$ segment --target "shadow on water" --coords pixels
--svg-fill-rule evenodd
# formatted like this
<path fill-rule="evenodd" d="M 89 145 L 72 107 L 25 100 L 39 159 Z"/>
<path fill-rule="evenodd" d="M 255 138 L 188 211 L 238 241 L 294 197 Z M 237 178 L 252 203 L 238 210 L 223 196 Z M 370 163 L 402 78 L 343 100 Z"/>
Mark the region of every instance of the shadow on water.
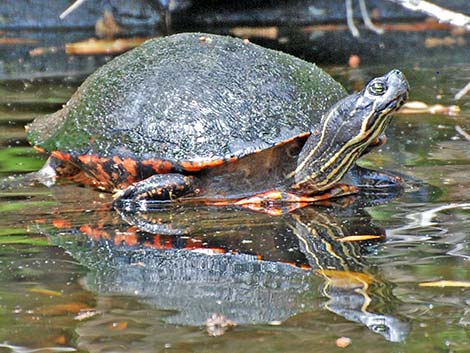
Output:
<path fill-rule="evenodd" d="M 46 234 L 51 243 L 64 249 L 90 270 L 85 279 L 85 286 L 102 297 L 123 296 L 135 298 L 139 302 L 166 313 L 152 327 L 169 324 L 201 327 L 205 325 L 210 335 L 222 335 L 230 325 L 277 325 L 299 314 L 324 308 L 347 320 L 359 323 L 393 342 L 403 341 L 407 336 L 410 328 L 407 320 L 394 312 L 401 302 L 392 294 L 393 285 L 381 276 L 364 256 L 372 246 L 385 240 L 385 230 L 374 225 L 359 201 L 347 207 L 310 207 L 279 217 L 233 208 L 172 206 L 156 208 L 151 212 L 123 214 L 105 211 L 95 211 L 80 215 L 72 213 L 59 213 L 49 224 L 39 220 L 34 227 L 38 233 Z M 99 324 L 108 314 L 106 308 L 97 306 L 98 316 L 79 325 L 80 341 L 85 342 L 92 326 L 94 338 L 99 334 Z M 69 186 L 69 192 L 80 193 L 80 188 Z M 151 332 L 144 330 L 139 334 L 153 336 Z"/>

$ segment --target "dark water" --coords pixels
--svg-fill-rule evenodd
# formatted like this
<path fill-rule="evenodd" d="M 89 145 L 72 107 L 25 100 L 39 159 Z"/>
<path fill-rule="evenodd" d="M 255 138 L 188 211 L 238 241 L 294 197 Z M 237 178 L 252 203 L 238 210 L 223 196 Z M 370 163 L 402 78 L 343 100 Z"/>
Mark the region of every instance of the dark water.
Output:
<path fill-rule="evenodd" d="M 389 143 L 363 160 L 362 165 L 393 170 L 423 182 L 422 187 L 410 186 L 402 196 L 384 204 L 365 198 L 343 200 L 337 204 L 306 208 L 282 217 L 275 217 L 233 208 L 188 207 L 172 206 L 147 214 L 120 214 L 106 209 L 111 195 L 72 185 L 22 187 L 0 192 L 0 352 L 62 351 L 113 352 L 338 352 L 335 341 L 344 335 L 352 340 L 347 352 L 470 352 L 470 143 L 455 128 L 470 131 L 470 95 L 455 103 L 453 95 L 470 80 L 470 65 L 453 61 L 433 66 L 401 65 L 412 86 L 411 99 L 447 105 L 458 104 L 462 110 L 459 116 L 422 114 L 416 115 L 397 115 L 388 133 Z M 44 161 L 25 143 L 23 126 L 36 115 L 57 110 L 75 90 L 77 79 L 62 81 L 0 82 L 0 170 L 3 177 L 38 170 Z M 330 72 L 351 90 L 392 67 L 370 67 L 357 70 L 329 67 Z M 440 280 L 452 281 L 458 286 L 426 287 L 421 284 Z M 367 240 L 349 238 L 356 235 L 368 235 Z"/>

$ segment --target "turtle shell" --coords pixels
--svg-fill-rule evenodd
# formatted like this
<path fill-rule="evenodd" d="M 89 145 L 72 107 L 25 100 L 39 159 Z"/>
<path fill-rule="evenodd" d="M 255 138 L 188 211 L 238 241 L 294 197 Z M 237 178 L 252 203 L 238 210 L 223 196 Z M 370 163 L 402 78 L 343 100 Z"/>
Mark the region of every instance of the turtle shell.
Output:
<path fill-rule="evenodd" d="M 173 165 L 192 164 L 200 167 L 218 165 L 217 161 L 238 158 L 296 138 L 313 130 L 325 112 L 346 94 L 344 88 L 329 75 L 313 64 L 284 53 L 272 50 L 235 38 L 210 34 L 186 33 L 147 41 L 143 45 L 112 60 L 89 77 L 61 110 L 53 114 L 37 118 L 28 128 L 28 138 L 32 144 L 49 153 L 58 153 L 74 156 L 94 156 L 109 158 L 119 157 L 139 162 L 151 160 L 167 161 Z"/>

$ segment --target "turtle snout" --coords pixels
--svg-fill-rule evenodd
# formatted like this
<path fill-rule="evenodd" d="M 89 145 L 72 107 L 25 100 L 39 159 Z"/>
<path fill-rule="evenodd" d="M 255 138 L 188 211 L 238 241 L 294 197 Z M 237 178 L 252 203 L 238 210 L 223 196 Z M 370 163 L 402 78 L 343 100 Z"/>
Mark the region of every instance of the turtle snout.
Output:
<path fill-rule="evenodd" d="M 386 75 L 387 79 L 387 81 L 391 82 L 393 86 L 402 91 L 406 91 L 406 95 L 410 88 L 410 87 L 408 82 L 405 76 L 401 71 L 397 69 L 393 69 Z"/>

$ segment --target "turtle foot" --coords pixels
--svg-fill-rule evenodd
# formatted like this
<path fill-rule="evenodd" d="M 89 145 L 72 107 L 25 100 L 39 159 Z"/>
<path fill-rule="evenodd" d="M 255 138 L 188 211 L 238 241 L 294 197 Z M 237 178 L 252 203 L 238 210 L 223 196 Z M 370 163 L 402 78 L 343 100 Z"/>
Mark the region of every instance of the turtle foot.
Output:
<path fill-rule="evenodd" d="M 168 174 L 156 174 L 142 181 L 134 183 L 125 189 L 117 191 L 114 195 L 114 207 L 122 209 L 129 209 L 132 204 L 139 204 L 139 209 L 146 208 L 145 205 L 147 201 L 171 201 L 189 193 L 195 192 L 194 187 L 194 178 L 190 176 L 186 176 L 179 174 L 172 173 Z"/>
<path fill-rule="evenodd" d="M 289 213 L 312 204 L 321 205 L 329 205 L 332 199 L 350 195 L 357 193 L 358 189 L 354 186 L 343 184 L 339 184 L 332 188 L 322 193 L 307 196 L 294 194 L 295 193 L 276 191 L 271 191 L 259 194 L 248 198 L 242 199 L 233 204 L 255 211 L 266 213 L 273 216 L 278 216 Z"/>
<path fill-rule="evenodd" d="M 369 190 L 400 189 L 404 188 L 404 178 L 399 175 L 394 175 L 390 173 L 371 170 L 357 165 L 350 169 L 347 175 L 348 181 L 349 182 L 354 185 L 358 188 L 365 191 Z"/>

